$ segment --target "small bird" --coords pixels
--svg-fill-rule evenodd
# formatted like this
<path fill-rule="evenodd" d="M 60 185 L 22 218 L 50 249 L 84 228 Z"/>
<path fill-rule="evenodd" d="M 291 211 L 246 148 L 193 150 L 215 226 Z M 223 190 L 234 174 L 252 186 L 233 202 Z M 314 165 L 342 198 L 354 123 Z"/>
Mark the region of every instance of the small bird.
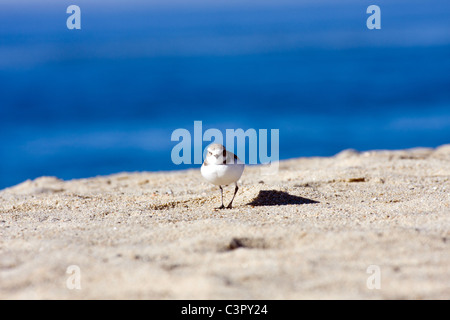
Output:
<path fill-rule="evenodd" d="M 224 209 L 225 207 L 223 201 L 223 190 L 222 186 L 228 185 L 234 182 L 235 184 L 235 191 L 232 200 L 226 208 L 232 208 L 232 203 L 239 188 L 238 187 L 237 182 L 240 178 L 244 170 L 245 165 L 234 153 L 227 151 L 223 145 L 215 143 L 212 144 L 207 147 L 207 154 L 201 168 L 201 173 L 204 178 L 213 184 L 219 186 L 221 193 L 221 206 L 216 209 Z"/>

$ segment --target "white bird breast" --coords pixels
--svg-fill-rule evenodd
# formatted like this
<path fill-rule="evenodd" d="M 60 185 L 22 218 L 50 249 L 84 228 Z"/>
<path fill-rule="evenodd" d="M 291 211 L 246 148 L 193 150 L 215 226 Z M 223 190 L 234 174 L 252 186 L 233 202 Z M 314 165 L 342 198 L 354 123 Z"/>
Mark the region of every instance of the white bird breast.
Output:
<path fill-rule="evenodd" d="M 213 184 L 218 185 L 228 185 L 239 180 L 244 170 L 244 164 L 236 163 L 238 164 L 222 164 L 218 165 L 212 164 L 206 165 L 202 165 L 201 169 L 201 173 L 204 178 Z"/>

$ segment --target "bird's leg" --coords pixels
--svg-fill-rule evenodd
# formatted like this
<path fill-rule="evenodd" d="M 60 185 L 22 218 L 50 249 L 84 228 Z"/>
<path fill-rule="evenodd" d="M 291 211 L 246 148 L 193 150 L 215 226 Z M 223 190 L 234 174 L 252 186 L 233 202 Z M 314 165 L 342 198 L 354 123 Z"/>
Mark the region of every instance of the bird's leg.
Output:
<path fill-rule="evenodd" d="M 219 187 L 221 192 L 221 206 L 215 209 L 224 209 L 225 207 L 223 203 L 223 189 L 220 185 Z"/>
<path fill-rule="evenodd" d="M 231 209 L 232 207 L 232 203 L 239 188 L 238 187 L 237 183 L 235 183 L 235 191 L 232 199 L 227 207 L 227 208 Z"/>

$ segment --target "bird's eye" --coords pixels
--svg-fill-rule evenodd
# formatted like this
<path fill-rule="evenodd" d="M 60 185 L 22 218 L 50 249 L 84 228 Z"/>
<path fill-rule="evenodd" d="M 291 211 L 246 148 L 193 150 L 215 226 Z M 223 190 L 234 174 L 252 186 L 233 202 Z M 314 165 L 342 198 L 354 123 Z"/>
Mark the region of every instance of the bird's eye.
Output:
<path fill-rule="evenodd" d="M 209 150 L 208 153 L 208 155 L 211 155 L 212 154 Z"/>

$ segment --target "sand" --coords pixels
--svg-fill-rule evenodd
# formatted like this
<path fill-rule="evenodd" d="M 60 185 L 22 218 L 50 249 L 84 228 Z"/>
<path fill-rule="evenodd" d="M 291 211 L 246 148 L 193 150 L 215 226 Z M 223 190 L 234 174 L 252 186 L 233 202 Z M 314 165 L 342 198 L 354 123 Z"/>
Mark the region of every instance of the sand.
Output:
<path fill-rule="evenodd" d="M 66 181 L 53 177 L 43 177 L 0 191 L 0 299 L 450 299 L 450 144 L 435 149 L 421 148 L 407 150 L 359 152 L 347 150 L 328 158 L 301 158 L 280 162 L 279 174 L 262 177 L 260 166 L 247 167 L 241 180 L 241 186 L 232 210 L 214 210 L 221 200 L 219 190 L 202 179 L 199 169 L 173 172 L 137 172 Z M 232 186 L 226 188 L 225 199 L 231 199 L 233 190 Z"/>

